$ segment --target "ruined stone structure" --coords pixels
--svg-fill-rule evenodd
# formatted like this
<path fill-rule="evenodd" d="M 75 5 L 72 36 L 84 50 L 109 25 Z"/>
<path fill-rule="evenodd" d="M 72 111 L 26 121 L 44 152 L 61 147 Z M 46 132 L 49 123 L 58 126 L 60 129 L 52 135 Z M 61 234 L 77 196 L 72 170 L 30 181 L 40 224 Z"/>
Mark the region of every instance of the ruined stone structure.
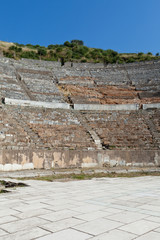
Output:
<path fill-rule="evenodd" d="M 118 65 L 110 65 L 82 63 L 67 63 L 63 66 L 58 62 L 50 62 L 31 60 L 22 60 L 16 61 L 12 59 L 0 58 L 0 95 L 1 99 L 0 108 L 0 171 L 40 168 L 94 167 L 99 166 L 160 166 L 160 61 L 156 61 Z"/>

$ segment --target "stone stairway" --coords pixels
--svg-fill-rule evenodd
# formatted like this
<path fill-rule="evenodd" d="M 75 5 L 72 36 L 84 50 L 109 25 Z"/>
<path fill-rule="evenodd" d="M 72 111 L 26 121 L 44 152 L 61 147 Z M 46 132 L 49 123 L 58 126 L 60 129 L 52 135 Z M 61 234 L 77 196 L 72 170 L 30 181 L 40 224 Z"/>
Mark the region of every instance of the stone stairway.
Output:
<path fill-rule="evenodd" d="M 86 130 L 93 140 L 95 144 L 97 149 L 102 150 L 102 145 L 101 140 L 98 135 L 91 126 L 89 126 L 87 122 L 88 122 L 86 118 L 85 117 L 82 113 L 78 111 L 74 111 L 74 114 L 79 120 Z"/>
<path fill-rule="evenodd" d="M 17 70 L 16 70 L 15 74 L 18 82 L 19 82 L 19 84 L 23 90 L 30 100 L 35 101 L 36 100 L 34 96 L 32 96 L 31 92 L 29 90 L 26 85 L 24 81 L 21 77 Z"/>

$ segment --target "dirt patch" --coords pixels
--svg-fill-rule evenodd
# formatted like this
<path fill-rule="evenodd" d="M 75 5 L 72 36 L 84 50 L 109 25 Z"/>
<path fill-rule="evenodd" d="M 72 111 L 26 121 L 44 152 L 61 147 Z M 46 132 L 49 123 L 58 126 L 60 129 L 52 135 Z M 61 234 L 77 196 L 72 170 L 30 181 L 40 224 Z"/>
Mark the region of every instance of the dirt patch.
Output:
<path fill-rule="evenodd" d="M 119 173 L 115 172 L 105 173 L 86 173 L 82 172 L 81 174 L 66 174 L 54 175 L 46 176 L 23 178 L 17 178 L 20 180 L 37 180 L 53 182 L 54 181 L 64 181 L 62 182 L 77 180 L 89 180 L 95 178 L 112 178 L 125 177 L 130 178 L 135 177 L 152 176 L 160 176 L 160 172 L 137 172 Z"/>

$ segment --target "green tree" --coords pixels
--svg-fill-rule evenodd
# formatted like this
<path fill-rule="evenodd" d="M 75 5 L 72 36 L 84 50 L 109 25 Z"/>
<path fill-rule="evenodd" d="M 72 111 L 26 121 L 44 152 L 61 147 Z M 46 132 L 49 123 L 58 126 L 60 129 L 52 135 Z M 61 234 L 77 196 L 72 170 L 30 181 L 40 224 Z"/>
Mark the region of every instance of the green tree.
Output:
<path fill-rule="evenodd" d="M 71 47 L 72 45 L 69 41 L 65 41 L 67 42 L 64 42 L 64 46 Z"/>
<path fill-rule="evenodd" d="M 74 45 L 82 45 L 80 46 L 84 45 L 83 41 L 81 40 L 71 40 L 71 43 Z"/>

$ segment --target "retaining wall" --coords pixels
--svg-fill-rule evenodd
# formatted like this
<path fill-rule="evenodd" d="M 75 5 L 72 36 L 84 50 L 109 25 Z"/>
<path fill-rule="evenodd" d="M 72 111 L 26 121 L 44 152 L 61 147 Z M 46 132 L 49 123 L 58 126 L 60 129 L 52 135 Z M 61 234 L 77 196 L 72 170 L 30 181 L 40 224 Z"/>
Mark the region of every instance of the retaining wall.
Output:
<path fill-rule="evenodd" d="M 85 111 L 128 111 L 126 110 L 131 111 L 139 110 L 140 108 L 145 109 L 143 110 L 150 109 L 159 109 L 160 107 L 160 103 L 155 103 L 151 104 L 142 104 L 142 108 L 139 104 L 97 104 L 74 104 L 74 107 L 73 105 L 74 110 Z M 67 103 L 61 103 L 56 101 L 56 100 L 52 102 L 43 102 L 39 101 L 23 100 L 17 99 L 5 98 L 3 102 L 7 105 L 33 107 L 47 108 L 54 109 L 71 109 L 71 105 Z"/>
<path fill-rule="evenodd" d="M 5 98 L 5 104 L 10 105 L 22 106 L 35 107 L 47 108 L 56 109 L 60 108 L 61 109 L 70 109 L 70 105 L 66 103 L 48 102 L 32 101 L 28 100 L 24 100 Z"/>
<path fill-rule="evenodd" d="M 137 104 L 119 104 L 115 105 L 111 104 L 106 105 L 94 104 L 74 104 L 74 109 L 77 110 L 85 110 L 87 111 L 92 110 L 103 111 L 107 110 L 112 111 L 112 110 L 117 111 L 126 110 L 124 111 L 129 110 L 137 110 L 139 109 L 139 105 Z"/>
<path fill-rule="evenodd" d="M 108 167 L 125 166 L 134 166 L 138 167 L 151 166 L 160 166 L 160 150 L 153 151 L 153 150 L 144 151 L 138 150 L 134 150 L 126 151 L 128 150 L 94 151 L 79 151 L 65 150 L 61 151 L 57 150 L 51 151 L 37 151 L 30 149 L 24 151 L 14 151 L 4 150 L 0 151 L 0 171 L 11 171 L 29 169 L 41 169 L 60 168 L 64 168 L 87 167 L 100 167 L 104 166 Z"/>
<path fill-rule="evenodd" d="M 156 103 L 152 104 L 143 104 L 143 108 L 144 110 L 148 109 L 152 109 L 156 108 L 159 109 L 160 107 L 160 103 Z"/>

